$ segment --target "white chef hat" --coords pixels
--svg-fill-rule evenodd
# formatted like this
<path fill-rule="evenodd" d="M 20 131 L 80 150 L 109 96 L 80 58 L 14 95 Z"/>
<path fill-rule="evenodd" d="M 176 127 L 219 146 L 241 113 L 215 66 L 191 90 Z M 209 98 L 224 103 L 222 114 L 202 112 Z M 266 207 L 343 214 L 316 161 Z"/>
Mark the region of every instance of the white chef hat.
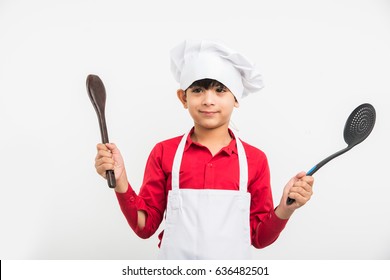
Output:
<path fill-rule="evenodd" d="M 176 81 L 180 84 L 180 88 L 185 90 L 195 81 L 202 79 L 213 79 L 218 81 L 225 85 L 234 95 L 239 103 L 242 98 L 263 88 L 263 83 L 261 75 L 255 68 L 253 64 L 248 61 L 244 56 L 227 47 L 215 42 L 202 40 L 186 40 L 171 50 L 171 70 Z"/>

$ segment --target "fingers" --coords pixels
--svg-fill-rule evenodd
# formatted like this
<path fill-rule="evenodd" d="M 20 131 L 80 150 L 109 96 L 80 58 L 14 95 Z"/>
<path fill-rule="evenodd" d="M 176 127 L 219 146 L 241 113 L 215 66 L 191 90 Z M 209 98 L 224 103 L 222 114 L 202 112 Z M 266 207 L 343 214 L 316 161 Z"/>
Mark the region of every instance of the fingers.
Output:
<path fill-rule="evenodd" d="M 288 196 L 293 199 L 295 199 L 299 197 L 306 198 L 310 198 L 310 197 L 312 194 L 313 193 L 311 189 L 299 186 L 295 186 L 297 187 L 292 187 L 290 191 Z"/>
<path fill-rule="evenodd" d="M 95 160 L 95 167 L 97 168 L 101 166 L 106 167 L 107 167 L 106 170 L 111 170 L 115 169 L 111 166 L 115 166 L 115 162 L 113 158 L 111 157 L 100 157 Z"/>
<path fill-rule="evenodd" d="M 96 145 L 98 151 L 101 150 L 110 151 L 112 152 L 117 150 L 117 146 L 113 143 L 108 143 L 104 144 L 100 143 L 98 145 L 97 143 L 97 147 Z"/>
<path fill-rule="evenodd" d="M 98 166 L 96 166 L 96 172 L 103 177 L 106 178 L 106 172 L 109 170 L 114 170 L 115 167 L 114 164 L 108 163 L 104 164 L 102 164 Z"/>
<path fill-rule="evenodd" d="M 298 173 L 295 177 L 297 179 L 301 179 L 306 176 L 306 172 L 302 171 Z"/>
<path fill-rule="evenodd" d="M 301 174 L 300 172 L 296 177 L 296 178 L 300 177 L 300 179 L 294 182 L 288 192 L 288 197 L 295 199 L 297 203 L 301 206 L 305 204 L 310 199 L 313 194 L 313 192 L 312 187 L 314 182 L 314 178 L 311 176 L 305 176 L 301 177 L 302 172 Z"/>
<path fill-rule="evenodd" d="M 113 157 L 112 150 L 116 149 L 116 146 L 113 144 L 103 144 L 99 143 L 101 144 L 97 144 L 97 154 L 95 160 L 95 168 L 98 174 L 106 178 L 106 171 L 109 170 L 114 170 L 115 166 L 115 161 Z"/>

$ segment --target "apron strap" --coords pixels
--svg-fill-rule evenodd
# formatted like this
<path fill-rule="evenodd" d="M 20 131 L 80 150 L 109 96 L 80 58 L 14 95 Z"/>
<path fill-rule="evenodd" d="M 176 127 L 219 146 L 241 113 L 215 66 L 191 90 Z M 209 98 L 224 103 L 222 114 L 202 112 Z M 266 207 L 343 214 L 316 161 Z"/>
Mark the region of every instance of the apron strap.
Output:
<path fill-rule="evenodd" d="M 239 178 L 240 178 L 239 182 L 240 186 L 239 187 L 240 191 L 245 192 L 247 192 L 248 180 L 248 166 L 246 154 L 242 143 L 240 139 L 236 136 L 235 135 L 236 140 L 236 144 L 238 153 L 239 165 Z"/>
<path fill-rule="evenodd" d="M 187 138 L 189 133 L 188 131 L 183 137 L 181 140 L 181 141 L 178 146 L 174 159 L 171 173 L 172 183 L 172 190 L 178 190 L 179 188 L 179 176 L 181 163 Z"/>
<path fill-rule="evenodd" d="M 239 190 L 243 192 L 247 192 L 248 178 L 248 165 L 245 151 L 242 143 L 240 139 L 236 136 L 235 136 L 237 148 L 239 164 Z M 182 159 L 187 138 L 188 138 L 189 132 L 187 132 L 182 138 L 177 148 L 174 159 L 172 167 L 171 177 L 172 181 L 172 190 L 179 190 L 179 176 L 181 163 Z"/>

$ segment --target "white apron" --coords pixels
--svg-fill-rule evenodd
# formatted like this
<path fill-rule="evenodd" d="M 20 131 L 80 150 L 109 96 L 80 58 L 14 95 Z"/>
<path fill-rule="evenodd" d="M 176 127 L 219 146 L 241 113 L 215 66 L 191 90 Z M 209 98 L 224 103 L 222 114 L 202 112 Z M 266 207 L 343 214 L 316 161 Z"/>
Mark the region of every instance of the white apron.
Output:
<path fill-rule="evenodd" d="M 165 228 L 159 252 L 159 259 L 251 259 L 250 248 L 251 244 L 250 235 L 250 193 L 247 192 L 248 170 L 246 155 L 241 141 L 236 136 L 240 173 L 240 183 L 239 190 L 189 189 L 179 189 L 179 172 L 185 145 L 188 136 L 188 132 L 183 137 L 177 149 L 174 159 L 172 170 L 172 189 L 168 194 Z"/>

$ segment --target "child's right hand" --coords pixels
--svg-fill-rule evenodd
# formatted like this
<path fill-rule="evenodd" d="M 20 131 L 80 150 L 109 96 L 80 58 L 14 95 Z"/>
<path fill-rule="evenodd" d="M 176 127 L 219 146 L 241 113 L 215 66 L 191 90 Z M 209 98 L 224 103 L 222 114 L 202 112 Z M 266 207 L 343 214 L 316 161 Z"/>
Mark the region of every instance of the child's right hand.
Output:
<path fill-rule="evenodd" d="M 105 178 L 106 178 L 106 170 L 114 170 L 115 178 L 117 182 L 117 187 L 127 188 L 127 181 L 124 163 L 123 159 L 119 150 L 114 143 L 104 144 L 99 143 L 97 146 L 97 154 L 95 160 L 95 168 L 98 174 Z"/>

